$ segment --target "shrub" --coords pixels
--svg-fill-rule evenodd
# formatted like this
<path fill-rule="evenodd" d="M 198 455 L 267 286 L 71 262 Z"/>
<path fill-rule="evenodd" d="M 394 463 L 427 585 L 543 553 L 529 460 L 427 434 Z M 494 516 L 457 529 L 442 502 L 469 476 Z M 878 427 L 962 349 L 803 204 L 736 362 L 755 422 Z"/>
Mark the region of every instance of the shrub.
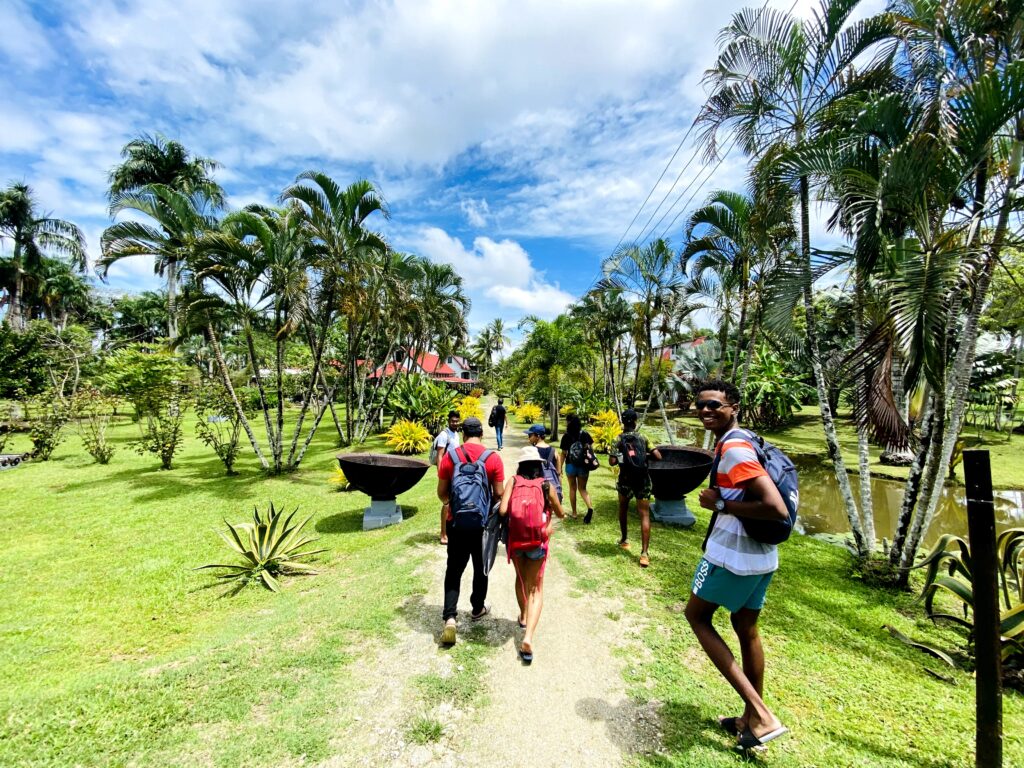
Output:
<path fill-rule="evenodd" d="M 407 420 L 402 420 L 395 423 L 385 434 L 386 443 L 397 453 L 405 455 L 420 453 L 428 449 L 431 443 L 431 434 L 420 424 Z"/>
<path fill-rule="evenodd" d="M 48 461 L 53 452 L 63 439 L 63 429 L 70 417 L 69 409 L 66 403 L 51 392 L 32 399 L 32 407 L 38 414 L 31 422 L 29 437 L 33 445 L 32 455 L 35 460 Z"/>
<path fill-rule="evenodd" d="M 483 419 L 483 414 L 479 399 L 471 396 L 465 396 L 459 403 L 457 409 L 462 420 L 472 417 Z"/>
<path fill-rule="evenodd" d="M 134 442 L 135 449 L 141 456 L 151 452 L 159 457 L 162 471 L 172 469 L 173 456 L 180 450 L 184 438 L 182 430 L 183 415 L 181 411 L 179 397 L 174 397 L 158 411 L 147 415 L 143 427 L 141 421 L 142 436 Z"/>
<path fill-rule="evenodd" d="M 195 411 L 197 419 L 196 428 L 197 435 L 202 442 L 212 448 L 223 463 L 228 475 L 234 475 L 233 465 L 239 453 L 239 441 L 241 430 L 241 420 L 228 392 L 222 384 L 209 380 L 204 380 L 196 394 Z"/>
<path fill-rule="evenodd" d="M 469 396 L 474 398 L 479 399 L 484 395 L 484 390 L 481 388 L 474 388 L 469 392 Z"/>
<path fill-rule="evenodd" d="M 559 414 L 564 417 L 576 412 L 576 407 L 571 404 L 567 404 L 562 406 L 559 410 Z"/>
<path fill-rule="evenodd" d="M 80 389 L 72 401 L 72 411 L 77 419 L 77 430 L 87 451 L 98 464 L 105 465 L 109 462 L 115 450 L 113 445 L 108 442 L 106 432 L 116 406 L 114 398 L 105 395 L 94 387 Z"/>
<path fill-rule="evenodd" d="M 594 449 L 598 452 L 607 453 L 622 432 L 622 428 L 618 415 L 614 410 L 609 409 L 598 413 L 593 417 L 593 424 L 588 430 L 594 440 Z"/>
<path fill-rule="evenodd" d="M 794 409 L 799 409 L 805 397 L 813 393 L 812 388 L 798 380 L 787 368 L 780 358 L 763 346 L 757 352 L 751 365 L 746 389 L 742 394 L 745 421 L 754 429 L 774 429 L 791 422 Z"/>
<path fill-rule="evenodd" d="M 529 403 L 525 403 L 517 408 L 516 415 L 519 420 L 525 424 L 532 424 L 538 422 L 542 413 L 541 407 L 537 405 Z"/>
<path fill-rule="evenodd" d="M 440 431 L 447 418 L 448 412 L 455 409 L 459 396 L 457 392 L 443 385 L 434 383 L 427 377 L 420 374 L 411 374 L 402 377 L 397 381 L 388 396 L 386 405 L 396 418 L 420 422 L 433 434 Z"/>
<path fill-rule="evenodd" d="M 229 534 L 219 534 L 232 551 L 241 556 L 241 563 L 204 565 L 196 570 L 219 569 L 226 571 L 216 577 L 227 582 L 235 582 L 235 592 L 258 580 L 267 588 L 273 591 L 280 591 L 279 578 L 286 575 L 312 575 L 317 572 L 302 560 L 325 551 L 324 549 L 302 551 L 305 547 L 318 539 L 303 535 L 302 530 L 312 517 L 311 515 L 297 525 L 292 522 L 297 509 L 286 517 L 275 509 L 272 503 L 265 519 L 258 509 L 254 509 L 253 522 L 234 525 L 226 522 Z"/>

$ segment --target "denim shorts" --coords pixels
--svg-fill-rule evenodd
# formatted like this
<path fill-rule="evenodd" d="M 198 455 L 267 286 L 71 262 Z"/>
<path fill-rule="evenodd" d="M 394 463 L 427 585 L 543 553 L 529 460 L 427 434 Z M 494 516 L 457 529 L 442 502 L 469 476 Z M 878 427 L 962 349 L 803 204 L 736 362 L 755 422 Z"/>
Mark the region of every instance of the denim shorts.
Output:
<path fill-rule="evenodd" d="M 536 561 L 544 559 L 547 554 L 547 545 L 542 545 L 535 548 L 526 550 L 519 550 L 514 553 L 517 556 L 525 557 L 525 558 Z"/>
<path fill-rule="evenodd" d="M 575 465 L 567 462 L 565 465 L 565 472 L 568 477 L 576 477 L 584 479 L 588 478 L 589 474 L 589 470 L 585 467 Z"/>
<path fill-rule="evenodd" d="M 703 600 L 726 608 L 733 614 L 742 609 L 761 610 L 765 603 L 767 589 L 775 572 L 743 576 L 735 574 L 723 567 L 715 565 L 702 558 L 696 568 L 691 587 L 692 593 Z"/>

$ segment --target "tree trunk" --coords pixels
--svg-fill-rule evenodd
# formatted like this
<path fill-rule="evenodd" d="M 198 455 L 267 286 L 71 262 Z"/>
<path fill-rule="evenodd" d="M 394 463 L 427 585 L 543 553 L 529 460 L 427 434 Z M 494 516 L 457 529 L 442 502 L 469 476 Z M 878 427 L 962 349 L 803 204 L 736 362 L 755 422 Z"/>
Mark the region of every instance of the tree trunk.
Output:
<path fill-rule="evenodd" d="M 860 513 L 865 538 L 866 554 L 870 555 L 874 549 L 876 540 L 871 483 L 868 426 L 866 422 L 857 424 L 858 442 L 858 457 L 860 504 Z M 864 325 L 865 277 L 862 270 L 858 269 L 855 285 L 855 347 L 859 348 L 865 333 Z M 857 385 L 865 399 L 870 396 L 871 379 L 867 371 L 861 371 L 857 377 Z"/>
<path fill-rule="evenodd" d="M 243 333 L 249 350 L 250 366 L 258 388 L 262 413 L 263 413 L 267 437 L 272 452 L 275 441 L 275 435 L 270 416 L 270 407 L 267 400 L 264 384 L 259 369 L 259 359 L 256 353 L 251 326 L 247 323 L 243 323 Z"/>
<path fill-rule="evenodd" d="M 176 313 L 176 294 L 177 280 L 176 259 L 169 259 L 167 266 L 167 290 L 168 320 L 168 336 L 172 346 L 176 340 L 178 335 L 178 327 Z"/>
<path fill-rule="evenodd" d="M 14 238 L 14 248 L 12 260 L 12 266 L 14 273 L 14 278 L 8 299 L 7 322 L 13 331 L 18 332 L 25 330 L 25 320 L 22 306 L 24 287 L 24 274 L 21 263 L 21 248 L 19 234 L 17 231 Z"/>
<path fill-rule="evenodd" d="M 827 385 L 821 364 L 818 345 L 816 317 L 814 312 L 810 260 L 809 213 L 809 185 L 807 177 L 802 176 L 800 183 L 801 247 L 807 342 L 819 401 L 819 405 L 829 456 L 832 461 L 842 500 L 854 539 L 855 551 L 860 558 L 866 556 L 868 551 L 858 512 L 843 459 L 828 399 Z"/>
<path fill-rule="evenodd" d="M 924 470 L 934 433 L 933 429 L 935 417 L 934 393 L 926 393 L 920 420 L 922 431 L 921 445 L 914 457 L 904 488 L 903 498 L 893 537 L 893 543 L 889 555 L 889 560 L 891 568 L 897 568 L 902 560 L 902 555 L 919 494 Z M 900 574 L 902 583 L 910 575 L 904 572 Z"/>
<path fill-rule="evenodd" d="M 1011 147 L 1007 173 L 1007 183 L 992 241 L 986 249 L 984 265 L 973 287 L 972 300 L 964 326 L 960 333 L 960 340 L 955 361 L 947 376 L 947 402 L 952 403 L 949 424 L 943 439 L 939 456 L 936 479 L 926 499 L 927 503 L 924 516 L 919 516 L 911 533 L 908 549 L 904 554 L 904 562 L 911 562 L 918 546 L 926 534 L 936 511 L 942 488 L 942 480 L 946 475 L 959 434 L 967 404 L 967 392 L 975 357 L 979 321 L 993 273 L 1004 243 L 1019 181 L 1024 143 L 1024 120 L 1018 120 L 1015 139 Z"/>
<path fill-rule="evenodd" d="M 283 385 L 283 340 L 275 337 L 275 364 L 277 399 L 276 424 L 276 437 L 273 447 L 274 469 L 275 473 L 279 473 L 282 469 L 283 443 L 284 402 L 285 396 Z M 282 325 L 279 312 L 275 324 L 275 330 L 279 331 Z"/>
<path fill-rule="evenodd" d="M 220 369 L 225 387 L 229 394 L 241 424 L 246 433 L 263 469 L 267 470 L 269 466 L 250 424 L 246 416 L 232 384 L 222 352 L 211 321 L 207 315 L 207 330 L 214 353 L 215 359 Z"/>
<path fill-rule="evenodd" d="M 761 314 L 760 304 L 755 312 L 754 321 L 751 330 L 750 339 L 747 348 L 746 358 L 744 362 L 743 370 L 740 387 L 739 386 L 741 399 L 745 396 L 747 386 L 749 378 L 749 374 L 760 324 Z"/>

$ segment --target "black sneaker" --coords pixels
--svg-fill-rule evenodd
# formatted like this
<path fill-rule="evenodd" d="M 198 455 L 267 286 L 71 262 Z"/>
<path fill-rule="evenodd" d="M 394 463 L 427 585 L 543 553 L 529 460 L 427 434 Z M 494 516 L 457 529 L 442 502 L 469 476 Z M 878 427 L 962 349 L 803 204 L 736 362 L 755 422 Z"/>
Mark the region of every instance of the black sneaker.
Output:
<path fill-rule="evenodd" d="M 593 514 L 593 509 L 589 507 L 583 519 L 584 524 L 590 524 L 592 520 Z"/>

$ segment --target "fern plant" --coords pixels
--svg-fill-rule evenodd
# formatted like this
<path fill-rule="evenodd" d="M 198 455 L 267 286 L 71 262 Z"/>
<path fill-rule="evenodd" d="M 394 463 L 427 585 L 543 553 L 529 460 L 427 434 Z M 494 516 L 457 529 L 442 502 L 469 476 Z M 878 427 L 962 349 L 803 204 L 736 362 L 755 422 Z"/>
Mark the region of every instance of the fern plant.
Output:
<path fill-rule="evenodd" d="M 286 516 L 277 510 L 271 501 L 266 517 L 261 514 L 258 508 L 254 509 L 253 522 L 233 525 L 225 521 L 229 533 L 218 533 L 232 551 L 241 556 L 241 563 L 213 564 L 201 566 L 196 570 L 213 569 L 225 570 L 216 577 L 228 583 L 235 582 L 235 593 L 250 583 L 260 581 L 266 588 L 279 592 L 281 585 L 278 578 L 288 575 L 312 575 L 317 572 L 303 560 L 327 550 L 323 549 L 308 550 L 303 549 L 318 539 L 303 534 L 302 530 L 312 517 L 312 514 L 300 523 L 292 523 L 298 508 Z"/>
<path fill-rule="evenodd" d="M 393 448 L 394 452 L 405 455 L 421 453 L 429 448 L 431 441 L 431 435 L 421 424 L 408 420 L 402 420 L 395 423 L 385 434 L 386 443 Z"/>

